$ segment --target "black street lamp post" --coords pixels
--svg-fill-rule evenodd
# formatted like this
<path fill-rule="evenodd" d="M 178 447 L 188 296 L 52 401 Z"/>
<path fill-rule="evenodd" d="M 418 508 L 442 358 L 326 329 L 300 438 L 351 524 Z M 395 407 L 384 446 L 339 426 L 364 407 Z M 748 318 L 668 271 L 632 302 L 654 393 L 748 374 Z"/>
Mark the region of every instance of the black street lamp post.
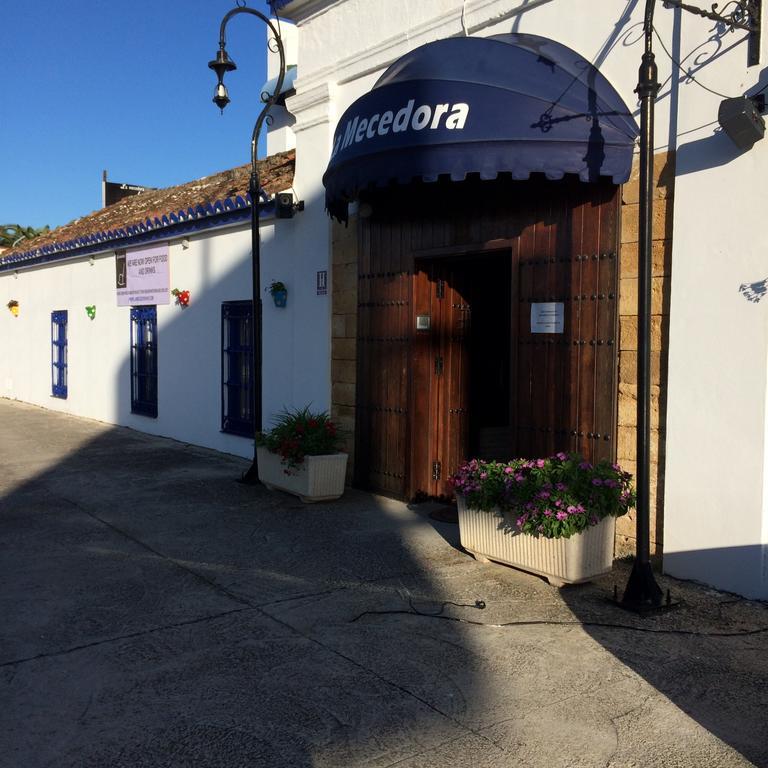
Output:
<path fill-rule="evenodd" d="M 639 71 L 639 81 L 636 89 L 641 105 L 638 271 L 638 360 L 637 383 L 637 466 L 636 558 L 621 601 L 622 607 L 639 612 L 660 611 L 676 607 L 667 594 L 666 604 L 662 605 L 662 592 L 655 579 L 650 560 L 650 502 L 651 322 L 654 179 L 654 121 L 655 103 L 660 87 L 653 49 L 654 13 L 657 0 L 646 0 L 644 16 L 644 50 Z M 748 65 L 759 63 L 762 0 L 734 0 L 719 14 L 715 3 L 710 11 L 675 0 L 660 0 L 666 8 L 678 9 L 714 20 L 733 29 L 743 29 L 749 32 Z"/>
<path fill-rule="evenodd" d="M 656 0 L 646 0 L 644 23 L 644 52 L 639 72 L 637 91 L 641 105 L 638 283 L 638 360 L 637 385 L 637 457 L 636 558 L 622 600 L 625 607 L 635 610 L 660 607 L 662 600 L 662 592 L 655 580 L 650 561 L 650 467 L 651 359 L 650 350 L 652 254 L 653 227 L 654 113 L 655 100 L 660 88 L 652 45 L 654 8 Z"/>
<path fill-rule="evenodd" d="M 223 79 L 226 73 L 237 68 L 234 61 L 230 59 L 226 51 L 226 27 L 231 18 L 243 12 L 257 17 L 265 23 L 273 36 L 270 45 L 274 42 L 275 50 L 279 56 L 279 71 L 274 91 L 269 95 L 254 125 L 251 141 L 251 171 L 249 183 L 249 192 L 251 199 L 252 279 L 252 319 L 253 328 L 252 351 L 252 400 L 251 407 L 254 425 L 254 448 L 252 466 L 243 474 L 242 483 L 258 484 L 258 463 L 256 445 L 256 435 L 261 430 L 262 368 L 262 312 L 260 270 L 260 243 L 259 220 L 260 181 L 257 162 L 258 142 L 263 123 L 269 121 L 268 113 L 280 96 L 285 74 L 285 53 L 280 34 L 269 18 L 260 12 L 244 5 L 239 5 L 227 13 L 221 21 L 219 47 L 215 59 L 209 62 L 208 66 L 217 73 L 218 80 L 213 101 L 222 111 L 230 101 Z"/>

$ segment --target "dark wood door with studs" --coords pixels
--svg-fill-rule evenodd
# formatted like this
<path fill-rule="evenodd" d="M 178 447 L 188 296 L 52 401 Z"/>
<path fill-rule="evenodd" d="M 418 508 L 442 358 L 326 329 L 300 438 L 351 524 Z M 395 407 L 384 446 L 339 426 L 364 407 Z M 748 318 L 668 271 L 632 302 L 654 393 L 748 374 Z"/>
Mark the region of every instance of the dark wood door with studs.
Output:
<path fill-rule="evenodd" d="M 540 457 L 559 451 L 579 451 L 588 461 L 615 457 L 617 376 L 619 189 L 610 183 L 585 184 L 573 179 L 555 182 L 540 180 L 524 182 L 499 181 L 474 185 L 485 195 L 472 194 L 473 185 L 433 185 L 431 194 L 414 205 L 413 191 L 372 197 L 373 215 L 359 223 L 355 484 L 399 498 L 451 496 L 448 478 L 465 458 L 508 459 L 515 456 Z"/>

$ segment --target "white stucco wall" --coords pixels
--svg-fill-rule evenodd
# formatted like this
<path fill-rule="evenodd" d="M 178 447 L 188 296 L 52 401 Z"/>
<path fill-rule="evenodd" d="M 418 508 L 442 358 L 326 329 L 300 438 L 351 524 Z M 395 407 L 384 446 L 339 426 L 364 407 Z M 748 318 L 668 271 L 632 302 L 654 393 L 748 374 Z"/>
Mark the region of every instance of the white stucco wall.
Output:
<path fill-rule="evenodd" d="M 130 308 L 116 306 L 114 251 L 53 265 L 0 274 L 0 295 L 20 302 L 19 318 L 3 307 L 0 317 L 0 396 L 33 403 L 44 407 L 120 425 L 243 456 L 252 456 L 252 440 L 221 432 L 221 303 L 251 298 L 250 227 L 245 225 L 188 236 L 188 248 L 183 248 L 181 237 L 170 241 L 170 286 L 191 291 L 190 306 L 158 305 L 158 418 L 130 414 Z M 262 224 L 262 285 L 278 279 L 288 284 L 288 307 L 276 309 L 268 294 L 264 295 L 263 401 L 265 425 L 284 407 L 299 407 L 311 402 L 320 409 L 329 407 L 328 359 L 319 360 L 318 341 L 327 339 L 328 297 L 314 294 L 314 276 L 309 280 L 294 242 L 294 220 L 272 220 Z M 62 399 L 51 396 L 51 311 L 68 309 L 68 398 Z M 96 304 L 96 319 L 88 319 L 84 306 Z"/>
<path fill-rule="evenodd" d="M 750 151 L 741 153 L 714 121 L 722 98 L 689 83 L 679 88 L 677 173 L 675 193 L 670 339 L 664 546 L 666 571 L 679 577 L 690 578 L 755 598 L 768 599 L 766 480 L 766 380 L 768 339 L 768 301 L 749 302 L 739 290 L 740 286 L 768 278 L 765 247 L 758 229 L 768 202 L 763 173 L 768 172 L 768 142 L 760 141 Z M 747 68 L 745 44 L 728 49 L 743 33 L 713 37 L 711 22 L 686 16 L 682 24 L 681 49 L 684 54 L 695 49 L 714 57 L 695 74 L 701 82 L 725 95 L 741 95 L 756 84 L 764 65 Z"/>
<path fill-rule="evenodd" d="M 295 135 L 292 129 L 296 119 L 281 105 L 275 105 L 270 112 L 272 122 L 266 133 L 266 155 L 274 154 L 295 148 Z M 298 57 L 298 30 L 295 25 L 285 21 L 281 21 L 278 28 L 284 51 L 286 69 L 296 65 Z M 266 49 L 270 52 L 267 57 L 267 77 L 268 81 L 278 76 L 279 70 L 279 55 L 273 50 L 272 33 L 268 26 L 265 30 L 265 39 Z"/>

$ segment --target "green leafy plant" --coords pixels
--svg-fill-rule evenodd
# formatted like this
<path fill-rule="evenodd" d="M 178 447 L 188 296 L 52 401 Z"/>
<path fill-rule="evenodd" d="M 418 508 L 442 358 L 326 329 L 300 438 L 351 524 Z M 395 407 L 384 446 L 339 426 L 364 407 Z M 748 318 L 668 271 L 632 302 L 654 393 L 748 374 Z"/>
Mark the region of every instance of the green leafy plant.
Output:
<path fill-rule="evenodd" d="M 268 287 L 264 290 L 274 296 L 275 293 L 280 292 L 287 292 L 287 289 L 284 283 L 280 281 L 272 281 Z"/>
<path fill-rule="evenodd" d="M 287 474 L 301 466 L 306 456 L 326 455 L 339 452 L 343 445 L 343 436 L 339 434 L 338 428 L 326 412 L 312 412 L 308 406 L 300 409 L 283 411 L 274 419 L 272 428 L 260 434 L 257 438 L 257 443 L 265 447 L 270 451 L 280 455 Z"/>
<path fill-rule="evenodd" d="M 499 515 L 509 525 L 527 534 L 549 538 L 567 538 L 582 531 L 609 516 L 622 516 L 635 505 L 635 494 L 631 484 L 631 475 L 615 464 L 605 461 L 594 465 L 577 454 L 559 453 L 544 459 L 516 459 L 506 463 L 472 460 L 462 465 L 450 481 L 456 492 L 464 497 L 468 507 Z"/>

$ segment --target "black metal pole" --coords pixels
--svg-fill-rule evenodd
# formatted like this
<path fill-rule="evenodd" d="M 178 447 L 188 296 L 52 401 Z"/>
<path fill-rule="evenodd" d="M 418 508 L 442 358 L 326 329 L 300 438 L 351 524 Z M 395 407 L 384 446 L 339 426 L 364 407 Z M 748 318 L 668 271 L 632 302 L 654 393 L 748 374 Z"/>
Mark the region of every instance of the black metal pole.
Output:
<path fill-rule="evenodd" d="M 280 95 L 285 74 L 285 57 L 283 44 L 279 33 L 268 17 L 257 11 L 246 6 L 239 6 L 229 11 L 223 18 L 220 27 L 219 49 L 226 61 L 226 27 L 231 18 L 241 13 L 246 13 L 258 17 L 270 28 L 279 58 L 279 72 L 274 92 L 270 94 L 254 126 L 251 139 L 251 171 L 249 183 L 249 192 L 251 199 L 252 294 L 253 337 L 252 342 L 252 394 L 251 407 L 254 425 L 254 443 L 252 464 L 240 480 L 247 484 L 258 484 L 258 456 L 256 442 L 257 436 L 262 427 L 262 310 L 260 268 L 260 240 L 259 219 L 260 183 L 258 164 L 258 141 L 263 123 L 269 120 L 268 113 Z M 220 82 L 223 78 L 223 69 Z"/>
<path fill-rule="evenodd" d="M 258 168 L 253 160 L 249 183 L 249 193 L 251 197 L 251 224 L 252 276 L 252 395 L 251 406 L 254 423 L 254 446 L 252 463 L 240 480 L 247 484 L 259 484 L 256 438 L 262 427 L 262 302 L 261 298 L 259 209 L 260 183 Z"/>
<path fill-rule="evenodd" d="M 651 355 L 652 246 L 653 236 L 654 114 L 655 100 L 659 90 L 658 73 L 652 46 L 654 8 L 656 0 L 646 0 L 644 27 L 645 48 L 639 72 L 637 91 L 641 104 L 639 225 L 638 262 L 638 351 L 637 374 L 637 455 L 636 557 L 622 600 L 624 606 L 638 609 L 661 606 L 662 592 L 655 580 L 650 561 L 650 471 Z"/>

